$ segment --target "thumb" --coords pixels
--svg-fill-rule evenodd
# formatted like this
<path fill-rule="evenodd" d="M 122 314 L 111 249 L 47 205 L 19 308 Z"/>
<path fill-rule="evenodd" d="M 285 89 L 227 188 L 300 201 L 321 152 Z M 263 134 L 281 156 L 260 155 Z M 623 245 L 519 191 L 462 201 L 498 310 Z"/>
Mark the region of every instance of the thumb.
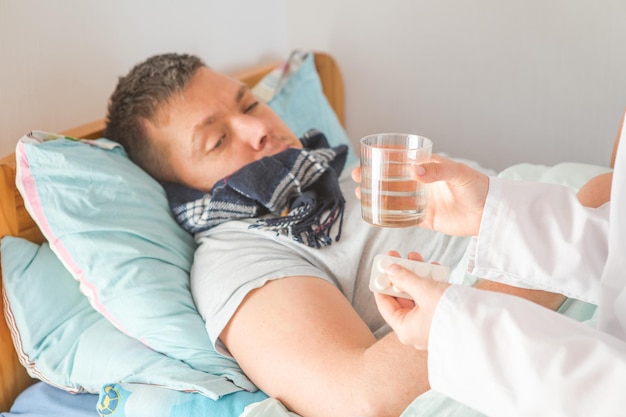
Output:
<path fill-rule="evenodd" d="M 386 270 L 387 275 L 392 284 L 413 298 L 414 306 L 410 308 L 402 307 L 397 300 L 395 309 L 390 312 L 384 309 L 385 305 L 380 310 L 383 316 L 394 330 L 402 343 L 411 344 L 418 349 L 427 350 L 432 320 L 439 301 L 450 284 L 436 281 L 418 276 L 409 270 L 397 264 L 392 264 Z"/>
<path fill-rule="evenodd" d="M 460 181 L 467 181 L 461 177 L 464 175 L 464 166 L 442 156 L 437 154 L 433 154 L 430 161 L 419 164 L 414 167 L 413 171 L 415 179 L 423 183 L 430 183 L 440 181 L 445 181 L 453 184 Z"/>
<path fill-rule="evenodd" d="M 450 284 L 436 281 L 429 278 L 425 278 L 418 275 L 406 268 L 398 264 L 392 264 L 386 269 L 386 273 L 392 284 L 400 290 L 407 293 L 414 301 L 418 305 L 430 304 L 434 300 L 438 300 L 443 292 Z"/>

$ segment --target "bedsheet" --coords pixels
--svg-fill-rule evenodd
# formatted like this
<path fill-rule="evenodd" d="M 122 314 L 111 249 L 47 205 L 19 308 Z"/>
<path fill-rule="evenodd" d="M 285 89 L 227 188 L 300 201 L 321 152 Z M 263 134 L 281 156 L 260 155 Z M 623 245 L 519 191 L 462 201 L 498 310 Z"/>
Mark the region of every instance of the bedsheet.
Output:
<path fill-rule="evenodd" d="M 97 417 L 96 406 L 98 399 L 98 395 L 92 394 L 71 394 L 65 391 L 51 386 L 43 382 L 38 382 L 28 388 L 18 396 L 10 411 L 0 413 L 0 417 Z"/>
<path fill-rule="evenodd" d="M 22 393 L 16 400 L 10 412 L 0 412 L 0 417 L 97 417 L 126 415 L 120 404 L 115 401 L 106 402 L 107 406 L 102 408 L 102 402 L 97 394 L 72 394 L 42 382 L 37 382 Z M 169 409 L 159 408 L 158 398 L 168 394 L 181 396 L 185 394 L 163 388 L 155 387 L 153 391 L 136 403 L 132 415 L 136 417 L 171 417 L 175 416 L 196 417 L 232 416 L 247 417 L 300 417 L 296 414 L 288 411 L 278 400 L 258 395 L 260 400 L 245 407 L 242 411 L 235 414 L 231 413 L 232 409 L 228 407 L 208 410 L 202 408 L 200 403 L 193 401 L 172 413 Z"/>

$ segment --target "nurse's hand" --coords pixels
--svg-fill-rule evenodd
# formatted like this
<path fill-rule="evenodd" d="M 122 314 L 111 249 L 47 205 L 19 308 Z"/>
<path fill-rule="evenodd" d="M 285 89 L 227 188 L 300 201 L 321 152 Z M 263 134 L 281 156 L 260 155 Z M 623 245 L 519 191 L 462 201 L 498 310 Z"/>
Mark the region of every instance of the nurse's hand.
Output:
<path fill-rule="evenodd" d="M 460 236 L 471 236 L 477 234 L 480 224 L 489 186 L 489 177 L 462 163 L 458 163 L 438 155 L 433 154 L 430 162 L 416 166 L 414 170 L 414 178 L 419 182 L 429 184 L 427 205 L 425 219 L 419 226 L 448 234 Z M 361 177 L 360 167 L 352 171 L 352 179 L 360 183 Z M 356 192 L 357 198 L 361 197 L 360 187 L 357 187 Z"/>
<path fill-rule="evenodd" d="M 427 350 L 431 324 L 436 307 L 443 294 L 450 284 L 444 282 L 440 282 L 427 278 L 420 277 L 402 266 L 393 263 L 386 270 L 389 279 L 397 288 L 409 294 L 414 300 L 404 299 L 378 293 L 374 294 L 378 308 L 382 316 L 393 329 L 402 343 L 411 345 L 420 350 Z M 413 252 L 408 258 L 420 260 Z"/>

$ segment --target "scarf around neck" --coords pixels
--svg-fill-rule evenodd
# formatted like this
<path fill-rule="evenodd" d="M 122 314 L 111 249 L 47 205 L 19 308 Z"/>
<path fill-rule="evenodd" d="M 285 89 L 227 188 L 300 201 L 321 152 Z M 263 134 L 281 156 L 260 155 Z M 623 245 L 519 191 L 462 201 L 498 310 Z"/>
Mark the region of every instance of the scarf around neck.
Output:
<path fill-rule="evenodd" d="M 345 202 L 339 186 L 338 179 L 347 158 L 347 145 L 330 148 L 324 135 L 312 129 L 301 138 L 303 149 L 290 148 L 278 154 L 264 158 L 249 164 L 215 184 L 209 193 L 172 183 L 163 183 L 172 212 L 182 228 L 193 234 L 208 230 L 222 223 L 235 219 L 260 218 L 249 227 L 269 230 L 291 237 L 297 241 L 317 248 L 330 245 L 333 239 L 329 236 L 332 226 L 339 220 L 336 241 L 340 239 Z"/>

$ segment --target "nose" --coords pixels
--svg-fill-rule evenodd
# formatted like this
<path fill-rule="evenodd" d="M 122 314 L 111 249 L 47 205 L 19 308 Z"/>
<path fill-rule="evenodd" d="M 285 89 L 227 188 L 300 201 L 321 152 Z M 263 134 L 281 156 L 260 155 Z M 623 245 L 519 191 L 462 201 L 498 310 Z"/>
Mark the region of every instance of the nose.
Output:
<path fill-rule="evenodd" d="M 251 146 L 254 150 L 259 151 L 263 149 L 269 140 L 269 127 L 261 120 L 252 116 L 244 114 L 241 114 L 231 119 L 231 130 L 234 137 L 243 142 Z"/>

